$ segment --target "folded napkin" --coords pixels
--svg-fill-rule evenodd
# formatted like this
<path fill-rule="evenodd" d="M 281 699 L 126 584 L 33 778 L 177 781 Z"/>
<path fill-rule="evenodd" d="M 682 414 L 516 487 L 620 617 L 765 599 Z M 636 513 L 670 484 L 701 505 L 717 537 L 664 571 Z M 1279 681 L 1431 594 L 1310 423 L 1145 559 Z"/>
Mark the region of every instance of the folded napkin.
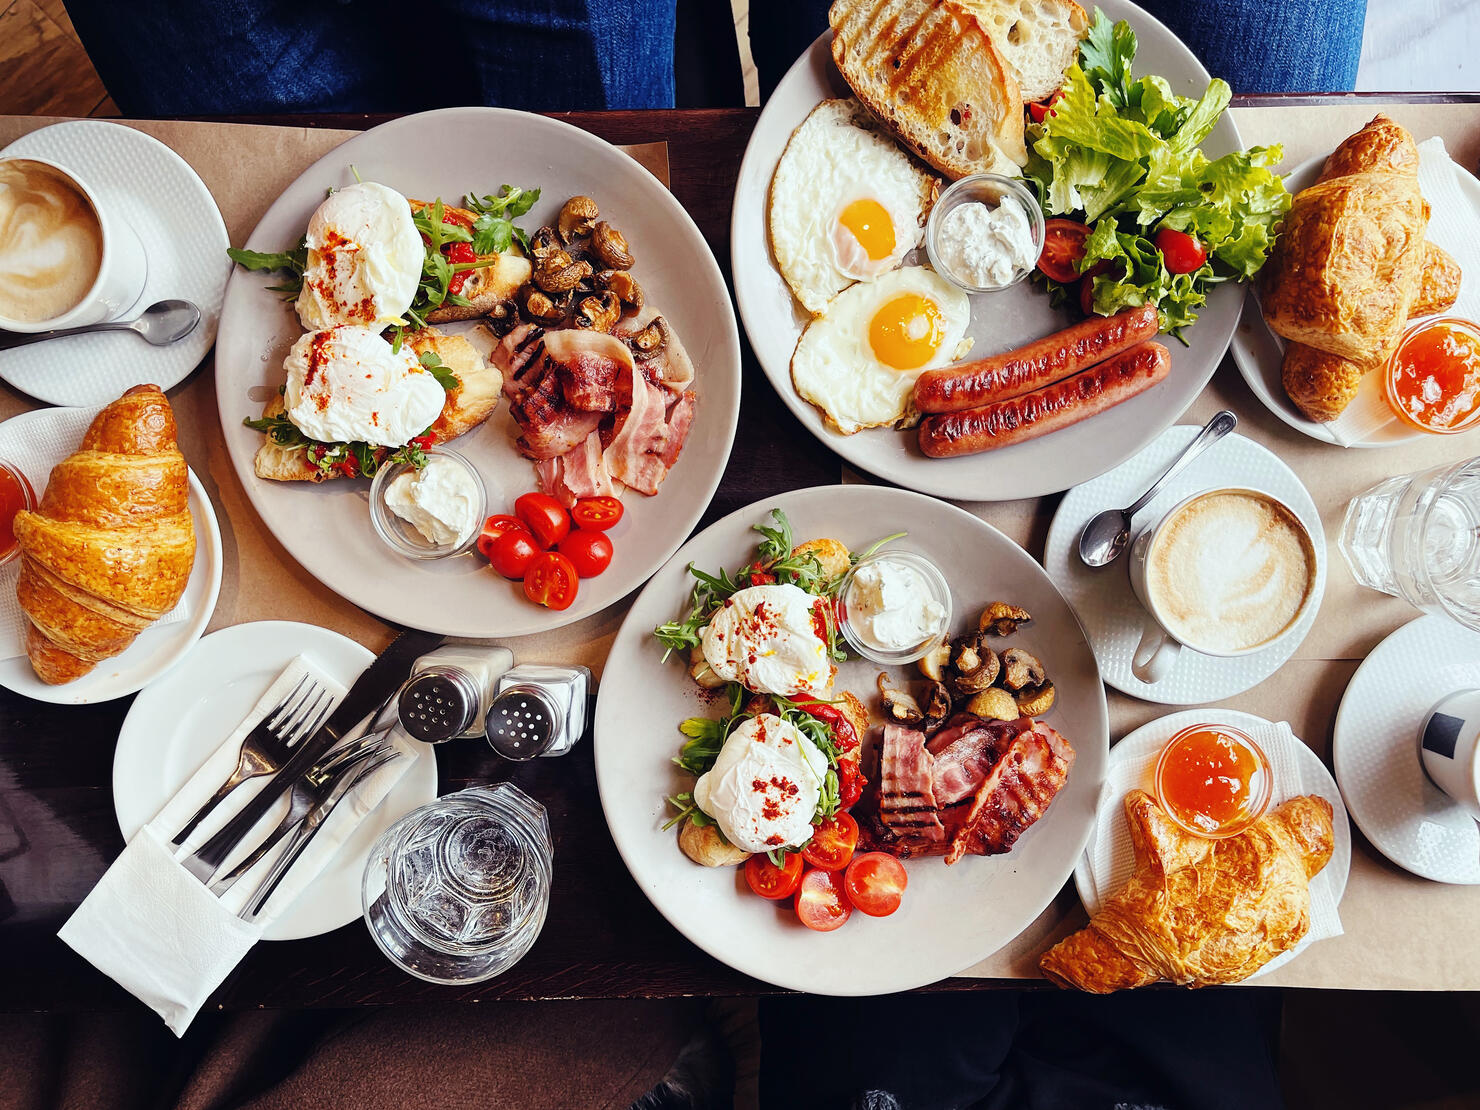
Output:
<path fill-rule="evenodd" d="M 1085 891 L 1086 908 L 1092 915 L 1105 900 L 1128 884 L 1134 869 L 1134 857 L 1123 798 L 1136 787 L 1153 794 L 1154 772 L 1159 753 L 1171 736 L 1191 722 L 1184 720 L 1161 727 L 1149 726 L 1113 747 L 1091 837 L 1085 852 L 1090 890 Z M 1253 725 L 1241 722 L 1236 726 L 1252 738 L 1269 759 L 1273 773 L 1271 809 L 1294 796 L 1314 794 L 1333 800 L 1336 848 L 1328 865 L 1310 881 L 1311 930 L 1294 950 L 1280 955 L 1255 974 L 1262 974 L 1289 959 L 1311 942 L 1339 935 L 1343 932 L 1337 908 L 1337 870 L 1344 876 L 1349 863 L 1349 839 L 1342 850 L 1346 823 L 1340 799 L 1328 777 L 1313 775 L 1296 749 L 1303 744 L 1284 722 Z M 1216 723 L 1216 714 L 1209 713 L 1208 722 Z"/>
<path fill-rule="evenodd" d="M 42 495 L 52 468 L 74 452 L 91 422 L 100 410 L 100 406 L 91 408 L 58 408 L 50 410 L 48 420 L 12 420 L 0 425 L 0 455 L 20 469 L 32 486 L 38 498 Z M 27 620 L 16 598 L 16 586 L 22 560 L 16 559 L 0 569 L 0 659 L 16 658 L 26 654 Z M 189 618 L 189 605 L 183 600 L 156 624 L 172 624 Z"/>
<path fill-rule="evenodd" d="M 390 741 L 404 757 L 388 762 L 344 797 L 252 923 L 238 916 L 292 836 L 287 836 L 219 899 L 177 862 L 224 825 L 267 781 L 266 777 L 245 782 L 223 801 L 180 849 L 169 841 L 234 770 L 243 738 L 308 674 L 340 700 L 346 689 L 300 655 L 278 676 L 247 716 L 152 820 L 140 830 L 58 934 L 65 943 L 161 1015 L 170 1029 L 181 1036 L 203 1004 L 272 923 L 320 873 L 360 822 L 376 808 L 417 756 L 416 742 L 394 729 Z M 233 856 L 244 857 L 274 828 L 288 808 L 285 797 L 277 802 Z M 358 736 L 368 719 L 348 735 Z"/>

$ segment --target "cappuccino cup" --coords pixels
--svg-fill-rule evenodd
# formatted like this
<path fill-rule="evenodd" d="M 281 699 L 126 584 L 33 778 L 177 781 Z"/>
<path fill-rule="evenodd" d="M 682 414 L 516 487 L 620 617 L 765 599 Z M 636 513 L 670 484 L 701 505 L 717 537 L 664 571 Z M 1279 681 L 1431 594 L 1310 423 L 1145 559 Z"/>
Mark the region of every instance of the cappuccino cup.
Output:
<path fill-rule="evenodd" d="M 1198 492 L 1174 506 L 1152 527 L 1142 532 L 1131 548 L 1129 568 L 1133 590 L 1146 610 L 1141 639 L 1132 657 L 1132 674 L 1149 685 L 1169 676 L 1184 648 L 1215 657 L 1239 657 L 1269 648 L 1290 634 L 1313 601 L 1317 573 L 1315 550 L 1309 532 L 1290 508 L 1269 493 L 1235 486 Z"/>
<path fill-rule="evenodd" d="M 1480 742 L 1480 690 L 1460 690 L 1441 700 L 1425 717 L 1419 732 L 1420 755 L 1424 769 L 1431 781 L 1475 818 L 1480 821 Z"/>
<path fill-rule="evenodd" d="M 38 332 L 84 326 L 116 317 L 139 300 L 148 273 L 143 245 L 128 223 L 69 170 L 44 158 L 0 158 L 0 329 L 16 332 Z"/>

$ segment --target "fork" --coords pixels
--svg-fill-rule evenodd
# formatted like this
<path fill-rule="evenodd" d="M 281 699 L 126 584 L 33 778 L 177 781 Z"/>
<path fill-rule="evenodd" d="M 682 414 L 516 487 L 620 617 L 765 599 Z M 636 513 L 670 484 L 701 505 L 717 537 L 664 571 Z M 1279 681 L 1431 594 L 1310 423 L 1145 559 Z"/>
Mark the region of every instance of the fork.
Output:
<path fill-rule="evenodd" d="M 274 773 L 287 759 L 295 742 L 315 732 L 332 706 L 334 698 L 309 675 L 304 675 L 293 689 L 249 732 L 240 749 L 237 767 L 211 799 L 206 802 L 174 837 L 172 843 L 177 846 L 182 845 L 205 818 L 238 786 L 249 779 Z"/>

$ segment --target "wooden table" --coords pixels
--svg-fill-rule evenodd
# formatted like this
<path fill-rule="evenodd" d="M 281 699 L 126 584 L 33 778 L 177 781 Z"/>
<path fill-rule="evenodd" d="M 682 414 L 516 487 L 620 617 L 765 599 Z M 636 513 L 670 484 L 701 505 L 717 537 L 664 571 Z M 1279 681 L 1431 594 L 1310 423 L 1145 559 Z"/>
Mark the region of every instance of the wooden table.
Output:
<path fill-rule="evenodd" d="M 470 784 L 511 779 L 548 807 L 558 860 L 549 918 L 537 945 L 520 964 L 491 982 L 465 988 L 438 987 L 410 978 L 387 964 L 359 923 L 311 940 L 258 945 L 213 999 L 221 1009 L 374 1005 L 441 999 L 527 999 L 749 994 L 773 989 L 732 971 L 696 949 L 661 918 L 633 883 L 607 833 L 595 789 L 591 744 L 585 743 L 570 757 L 515 767 L 471 743 L 439 749 L 441 793 Z M 134 1000 L 56 940 L 55 932 L 124 846 L 112 813 L 111 770 L 114 741 L 131 699 L 82 708 L 55 707 L 0 691 L 0 1009 L 57 1011 L 135 1006 Z M 694 111 L 579 113 L 560 116 L 617 144 L 667 140 L 672 192 L 692 215 L 726 272 L 731 199 L 740 161 L 757 113 L 752 109 Z M 744 505 L 790 489 L 839 481 L 839 459 L 807 433 L 779 400 L 745 346 L 743 400 L 734 454 L 702 526 Z M 1039 556 L 1055 498 L 1000 507 L 1002 523 Z M 380 117 L 340 116 L 242 121 L 356 128 L 380 123 Z M 217 469 L 218 514 L 251 512 L 238 485 L 230 489 Z M 390 640 L 390 629 L 360 613 L 352 633 L 377 650 Z M 1239 415 L 1281 429 L 1237 381 Z M 1018 980 L 951 979 L 931 990 L 1032 985 Z M 591 618 L 592 638 L 610 638 L 616 617 Z M 290 574 L 306 577 L 283 552 L 278 554 Z M 1160 715 L 1157 707 L 1136 703 L 1142 718 Z M 1225 365 L 1217 379 L 1227 384 L 1234 371 Z M 27 403 L 12 393 L 7 412 Z M 1072 890 L 1059 901 L 1074 910 Z M 1037 934 L 1020 943 L 1042 944 Z"/>

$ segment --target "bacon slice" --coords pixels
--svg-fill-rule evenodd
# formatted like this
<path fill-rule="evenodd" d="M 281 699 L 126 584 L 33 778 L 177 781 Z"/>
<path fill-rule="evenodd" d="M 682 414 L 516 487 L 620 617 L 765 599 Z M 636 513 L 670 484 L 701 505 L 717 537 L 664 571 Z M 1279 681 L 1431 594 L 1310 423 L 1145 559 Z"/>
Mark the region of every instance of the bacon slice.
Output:
<path fill-rule="evenodd" d="M 1018 734 L 978 788 L 963 824 L 953 833 L 945 863 L 954 863 L 967 853 L 986 855 L 1008 853 L 1022 833 L 1040 818 L 1065 783 L 1075 755 L 1071 744 L 1052 728 L 1035 722 L 1031 729 Z"/>
<path fill-rule="evenodd" d="M 932 781 L 933 756 L 926 750 L 923 732 L 890 723 L 884 728 L 881 757 L 879 817 L 886 829 L 903 838 L 940 843 L 946 839 L 946 831 L 936 812 L 937 804 Z"/>

